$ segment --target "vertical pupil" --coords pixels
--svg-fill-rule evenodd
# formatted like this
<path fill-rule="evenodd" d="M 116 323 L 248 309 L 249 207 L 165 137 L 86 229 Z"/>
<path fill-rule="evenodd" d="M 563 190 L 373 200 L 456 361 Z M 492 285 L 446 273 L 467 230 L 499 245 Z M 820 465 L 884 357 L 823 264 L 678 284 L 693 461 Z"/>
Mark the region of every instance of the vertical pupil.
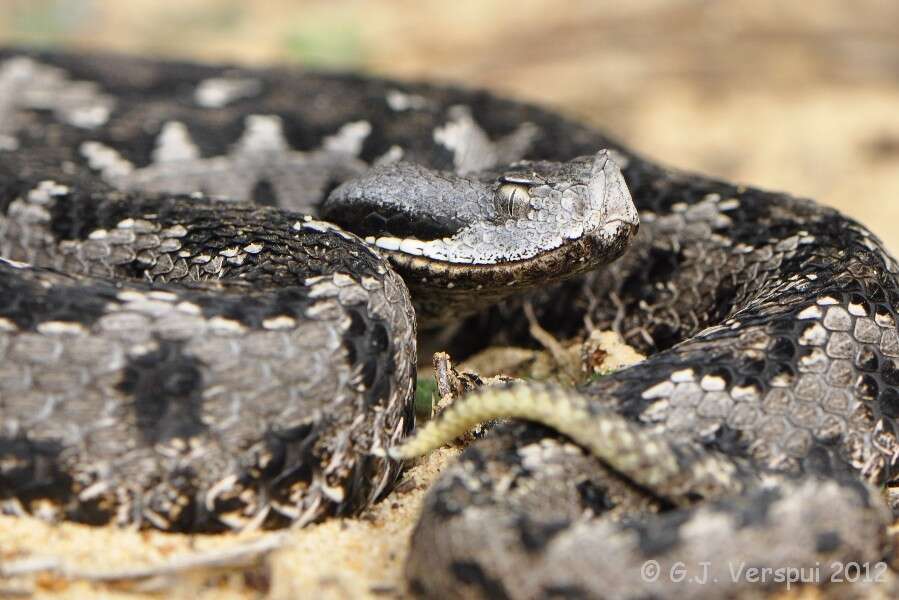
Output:
<path fill-rule="evenodd" d="M 528 200 L 528 194 L 526 188 L 518 184 L 510 184 L 502 185 L 498 191 L 499 208 L 509 216 L 514 218 Z"/>

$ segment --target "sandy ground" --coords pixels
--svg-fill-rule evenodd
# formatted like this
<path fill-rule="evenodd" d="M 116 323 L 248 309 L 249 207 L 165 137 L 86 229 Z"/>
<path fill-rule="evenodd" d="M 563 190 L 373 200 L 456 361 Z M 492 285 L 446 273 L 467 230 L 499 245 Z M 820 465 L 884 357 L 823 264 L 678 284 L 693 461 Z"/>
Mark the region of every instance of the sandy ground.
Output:
<path fill-rule="evenodd" d="M 175 599 L 248 599 L 265 597 L 286 600 L 298 598 L 364 598 L 405 597 L 401 570 L 408 551 L 407 542 L 426 489 L 444 464 L 459 452 L 448 447 L 433 454 L 408 470 L 400 487 L 391 496 L 356 519 L 333 519 L 298 531 L 236 535 L 194 536 L 89 527 L 69 523 L 51 524 L 32 518 L 0 517 L 0 598 L 24 596 L 70 599 L 163 597 Z"/>
<path fill-rule="evenodd" d="M 319 0 L 4 0 L 0 5 L 0 43 L 25 43 L 254 64 L 280 62 L 326 68 L 359 69 L 400 78 L 429 78 L 482 87 L 552 106 L 601 126 L 644 153 L 674 165 L 818 199 L 862 220 L 899 252 L 899 3 L 865 0 L 706 2 L 691 0 L 577 1 L 519 0 L 513 3 L 496 0 Z M 336 520 L 284 535 L 184 536 L 47 524 L 31 519 L 0 518 L 0 573 L 43 571 L 0 579 L 0 597 L 105 598 L 213 598 L 396 597 L 402 595 L 400 575 L 409 532 L 428 483 L 456 450 L 445 450 L 411 469 L 399 491 L 358 519 Z M 107 580 L 111 573 L 150 568 L 163 574 L 124 581 L 84 582 L 75 575 Z M 218 560 L 224 568 L 189 568 L 196 561 Z M 791 597 L 817 597 L 807 590 Z"/>

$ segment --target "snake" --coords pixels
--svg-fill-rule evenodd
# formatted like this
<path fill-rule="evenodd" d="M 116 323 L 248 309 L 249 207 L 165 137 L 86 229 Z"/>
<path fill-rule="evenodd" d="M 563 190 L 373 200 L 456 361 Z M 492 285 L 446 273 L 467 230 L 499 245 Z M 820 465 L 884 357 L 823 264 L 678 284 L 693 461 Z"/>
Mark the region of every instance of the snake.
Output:
<path fill-rule="evenodd" d="M 866 227 L 814 201 L 722 181 L 656 164 L 592 128 L 540 107 L 454 86 L 283 67 L 253 68 L 11 48 L 0 50 L 0 506 L 2 513 L 188 533 L 299 527 L 333 516 L 356 514 L 390 494 L 406 462 L 486 421 L 494 423 L 443 472 L 426 497 L 405 568 L 410 591 L 418 597 L 575 598 L 721 597 L 795 581 L 786 569 L 808 568 L 820 584 L 857 567 L 871 580 L 886 575 L 899 402 L 899 266 Z M 572 388 L 546 382 L 512 382 L 476 389 L 417 430 L 413 408 L 418 337 L 449 328 L 468 342 L 526 343 L 522 302 L 553 335 L 571 340 L 593 329 L 614 330 L 648 359 Z"/>

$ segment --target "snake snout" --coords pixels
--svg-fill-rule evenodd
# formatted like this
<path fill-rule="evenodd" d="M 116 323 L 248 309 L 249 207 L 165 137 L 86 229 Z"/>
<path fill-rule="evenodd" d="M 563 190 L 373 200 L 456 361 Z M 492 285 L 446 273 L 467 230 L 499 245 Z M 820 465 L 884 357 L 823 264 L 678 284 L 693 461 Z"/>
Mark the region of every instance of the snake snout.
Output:
<path fill-rule="evenodd" d="M 590 181 L 588 185 L 591 205 L 604 209 L 604 216 L 601 227 L 602 233 L 610 233 L 614 231 L 622 231 L 631 235 L 635 234 L 639 226 L 639 216 L 620 168 L 609 150 L 600 150 L 594 158 Z"/>

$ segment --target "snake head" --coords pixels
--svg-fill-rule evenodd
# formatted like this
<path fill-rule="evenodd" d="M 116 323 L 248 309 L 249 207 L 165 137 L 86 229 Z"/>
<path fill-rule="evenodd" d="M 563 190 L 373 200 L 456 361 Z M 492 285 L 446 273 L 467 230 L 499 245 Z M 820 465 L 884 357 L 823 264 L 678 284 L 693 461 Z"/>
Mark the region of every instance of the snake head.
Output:
<path fill-rule="evenodd" d="M 609 151 L 603 150 L 594 155 L 576 158 L 566 162 L 526 161 L 515 163 L 500 171 L 464 176 L 433 170 L 418 164 L 401 162 L 378 167 L 336 188 L 322 206 L 322 216 L 361 236 L 385 253 L 410 287 L 425 322 L 471 312 L 511 294 L 570 277 L 610 262 L 622 254 L 638 230 L 638 217 L 622 174 Z"/>

